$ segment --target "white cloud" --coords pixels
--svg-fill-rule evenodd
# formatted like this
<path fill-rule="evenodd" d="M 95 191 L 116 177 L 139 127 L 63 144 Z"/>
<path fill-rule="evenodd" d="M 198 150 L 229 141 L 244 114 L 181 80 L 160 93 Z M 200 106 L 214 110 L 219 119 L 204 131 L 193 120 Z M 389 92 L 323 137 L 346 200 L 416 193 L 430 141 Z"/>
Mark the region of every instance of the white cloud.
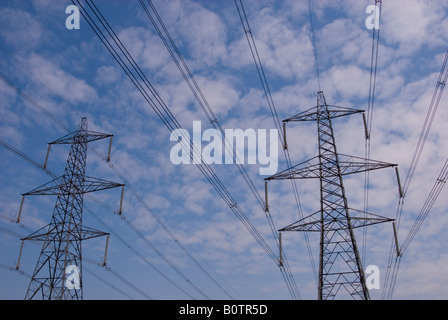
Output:
<path fill-rule="evenodd" d="M 97 92 L 83 79 L 78 79 L 50 61 L 41 56 L 33 54 L 27 58 L 27 63 L 32 73 L 39 76 L 39 79 L 56 94 L 65 100 L 71 103 L 83 103 L 90 102 L 97 99 Z"/>
<path fill-rule="evenodd" d="M 439 45 L 446 43 L 447 37 L 448 25 L 446 22 L 446 13 L 442 9 L 447 4 L 440 4 L 434 5 L 433 3 L 420 0 L 413 0 L 405 1 L 394 1 L 383 5 L 382 16 L 383 21 L 382 28 L 385 31 L 380 34 L 390 44 L 398 44 L 400 50 L 399 54 L 407 56 L 424 46 L 431 46 Z"/>
<path fill-rule="evenodd" d="M 182 45 L 187 45 L 189 50 L 189 55 L 186 56 L 187 60 L 191 58 L 195 60 L 193 65 L 204 66 L 212 66 L 221 60 L 227 54 L 226 43 L 227 39 L 226 32 L 226 27 L 217 14 L 196 3 L 189 1 L 171 1 L 165 9 L 163 19 L 167 19 L 171 24 L 176 23 L 177 29 L 174 30 L 168 29 L 173 36 L 176 42 Z"/>
<path fill-rule="evenodd" d="M 110 85 L 114 83 L 119 79 L 121 74 L 115 67 L 111 66 L 101 66 L 97 71 L 97 75 L 95 79 L 95 82 L 100 86 L 105 86 Z"/>
<path fill-rule="evenodd" d="M 20 51 L 32 49 L 40 44 L 43 37 L 43 33 L 44 31 L 42 26 L 29 12 L 11 8 L 0 8 L 0 35 L 8 45 L 12 45 L 15 49 Z"/>
<path fill-rule="evenodd" d="M 289 79 L 293 77 L 298 78 L 305 74 L 314 70 L 311 40 L 309 33 L 309 28 L 290 23 L 281 17 L 276 16 L 272 10 L 265 8 L 250 23 L 260 57 L 264 67 L 268 71 L 285 78 Z"/>
<path fill-rule="evenodd" d="M 369 73 L 361 68 L 352 65 L 350 66 L 334 66 L 323 74 L 323 87 L 329 95 L 334 94 L 340 95 L 348 99 L 366 97 L 366 86 L 369 82 Z M 328 101 L 326 102 L 331 104 L 334 102 Z"/>
<path fill-rule="evenodd" d="M 119 39 L 121 40 L 134 59 L 140 66 L 148 69 L 154 72 L 165 71 L 164 66 L 171 61 L 168 53 L 158 36 L 154 34 L 147 29 L 142 27 L 128 27 L 128 28 L 121 30 L 118 34 Z"/>
<path fill-rule="evenodd" d="M 202 77 L 195 77 L 210 106 L 218 117 L 225 116 L 230 110 L 234 109 L 239 98 L 239 93 L 236 88 L 236 82 L 239 82 L 239 80 L 226 77 L 220 76 L 216 79 L 209 79 Z"/>
<path fill-rule="evenodd" d="M 21 84 L 49 110 L 64 113 L 59 100 L 71 102 L 71 114 L 84 113 L 87 108 L 90 126 L 114 134 L 111 169 L 99 159 L 88 160 L 95 166 L 94 176 L 111 176 L 114 182 L 117 171 L 124 175 L 130 185 L 169 226 L 183 244 L 247 298 L 290 298 L 276 267 L 195 165 L 173 165 L 169 158 L 170 147 L 169 132 L 105 49 L 97 52 L 101 45 L 84 23 L 69 41 L 59 29 L 51 30 L 54 41 L 65 45 L 40 48 L 43 20 L 63 25 L 65 16 L 52 7 L 52 13 L 42 14 L 49 1 L 34 2 L 37 15 L 17 4 L 18 9 L 2 8 L 0 12 L 7 22 L 13 22 L 11 16 L 31 23 L 21 26 L 16 21 L 10 31 L 0 31 L 0 40 L 38 77 L 58 96 L 51 96 L 37 81 L 28 82 L 26 71 L 18 75 Z M 381 39 L 376 100 L 372 136 L 372 158 L 397 163 L 403 180 L 429 104 L 445 48 L 446 38 L 445 3 L 432 4 L 416 0 L 383 2 L 384 21 L 381 26 Z M 234 2 L 153 1 L 221 124 L 225 128 L 275 128 Z M 281 120 L 315 106 L 317 89 L 307 1 L 244 1 L 248 16 L 275 103 Z M 312 3 L 322 86 L 329 104 L 366 109 L 370 70 L 371 32 L 365 28 L 365 7 L 371 2 L 354 0 L 340 2 L 323 0 Z M 120 38 L 183 127 L 190 131 L 193 120 L 203 120 L 202 129 L 208 128 L 203 112 L 140 7 L 138 16 L 128 16 L 111 2 L 106 13 Z M 448 201 L 441 196 L 433 214 L 428 218 L 403 261 L 395 297 L 429 298 L 432 292 L 443 298 L 448 292 L 436 278 L 443 279 L 445 252 L 442 245 L 432 246 L 438 238 L 445 240 L 444 229 L 447 223 L 443 213 Z M 401 239 L 405 236 L 447 156 L 444 145 L 448 138 L 445 124 L 448 119 L 446 108 L 440 107 L 408 196 L 399 234 Z M 125 191 L 125 213 L 135 226 L 197 284 L 206 286 L 195 266 L 130 191 Z M 31 145 L 35 136 L 45 140 L 46 122 L 30 121 L 29 113 L 23 116 L 21 101 L 1 86 L 0 93 L 3 137 L 25 147 L 26 153 L 44 155 L 45 147 Z M 263 210 L 234 165 L 215 165 L 213 169 L 230 193 L 276 253 L 277 248 Z M 286 254 L 303 297 L 314 299 L 317 291 L 303 234 L 291 233 L 283 237 Z M 393 170 L 385 170 L 371 174 L 370 207 L 374 213 L 393 217 L 396 209 L 397 188 Z M 269 183 L 269 204 L 276 227 L 281 228 L 297 220 L 299 215 L 290 181 Z M 316 123 L 297 123 L 287 125 L 289 151 L 294 164 L 317 155 Z M 362 117 L 353 116 L 333 122 L 339 152 L 361 156 L 365 155 Z M 142 273 L 159 285 L 150 286 L 155 296 L 166 287 L 153 271 L 143 270 L 128 247 L 113 240 L 110 258 L 124 275 L 138 283 Z M 390 226 L 378 226 L 368 232 L 367 259 L 384 267 L 392 233 Z M 7 194 L 20 194 L 31 180 L 27 170 L 10 155 L 3 157 L 8 165 L 0 174 L 5 181 L 11 181 Z M 304 215 L 319 210 L 319 182 L 315 181 L 296 181 Z M 108 220 L 118 233 L 150 260 L 165 266 L 122 222 L 111 215 Z M 364 175 L 353 176 L 344 180 L 350 206 L 363 209 Z M 253 164 L 245 167 L 263 198 L 264 181 Z M 318 233 L 310 236 L 314 262 L 318 261 Z M 71 58 L 83 52 L 81 63 L 74 65 L 64 58 L 69 49 Z M 35 217 L 47 222 L 48 214 L 35 209 Z M 116 206 L 118 199 L 107 194 L 101 199 Z M 165 294 L 170 298 L 178 298 L 179 294 L 170 287 Z M 3 54 L 10 73 L 16 63 Z M 279 148 L 280 170 L 286 167 L 282 152 Z M 63 166 L 66 155 L 62 149 L 59 158 Z M 17 178 L 10 180 L 10 172 L 16 173 Z M 133 273 L 125 268 L 132 262 Z M 31 42 L 27 45 L 22 42 L 28 38 Z M 447 105 L 444 97 L 440 106 Z"/>

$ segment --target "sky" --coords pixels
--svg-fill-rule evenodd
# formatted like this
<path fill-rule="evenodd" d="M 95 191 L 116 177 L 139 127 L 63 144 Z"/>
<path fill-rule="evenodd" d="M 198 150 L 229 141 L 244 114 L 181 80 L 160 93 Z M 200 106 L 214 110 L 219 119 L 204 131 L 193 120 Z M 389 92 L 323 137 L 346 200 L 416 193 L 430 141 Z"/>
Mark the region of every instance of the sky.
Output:
<path fill-rule="evenodd" d="M 84 18 L 80 19 L 79 30 L 66 28 L 68 0 L 5 1 L 0 5 L 0 138 L 38 163 L 44 163 L 48 143 L 67 134 L 58 122 L 74 132 L 82 117 L 87 117 L 89 129 L 114 135 L 110 163 L 104 161 L 109 146 L 106 140 L 90 143 L 86 175 L 126 184 L 122 218 L 116 214 L 120 203 L 120 189 L 113 189 L 95 193 L 85 198 L 83 224 L 110 233 L 106 269 L 100 265 L 104 257 L 105 237 L 82 242 L 84 299 L 217 299 L 286 300 L 292 298 L 278 266 L 255 240 L 195 164 L 174 164 L 169 155 L 177 142 L 170 140 L 170 132 L 110 54 Z M 315 106 L 319 83 L 328 104 L 367 110 L 372 49 L 372 31 L 366 27 L 366 8 L 375 1 L 346 0 L 342 1 L 318 0 L 310 2 L 314 32 L 314 46 L 308 1 L 244 0 L 244 6 L 279 119 L 284 119 Z M 409 168 L 441 69 L 448 43 L 448 2 L 440 0 L 383 0 L 374 108 L 370 141 L 371 158 L 397 164 L 403 181 Z M 154 0 L 154 5 L 220 124 L 225 129 L 271 130 L 276 129 L 234 1 Z M 39 255 L 41 243 L 25 242 L 20 263 L 21 272 L 10 270 L 17 262 L 21 238 L 50 222 L 55 196 L 30 196 L 25 198 L 20 225 L 13 222 L 20 208 L 21 195 L 51 180 L 49 175 L 5 148 L 0 148 L 0 299 L 23 299 Z M 138 1 L 98 1 L 96 5 L 181 126 L 192 135 L 193 122 L 200 121 L 202 131 L 212 127 Z M 392 299 L 447 299 L 448 226 L 446 189 L 441 194 L 401 260 Z M 448 122 L 447 94 L 442 97 L 412 181 L 406 194 L 398 230 L 399 242 L 404 240 L 422 207 L 448 156 L 445 146 L 448 136 L 444 123 Z M 301 299 L 317 299 L 317 287 L 311 260 L 318 266 L 318 234 L 308 234 L 311 256 L 303 233 L 283 233 L 283 248 Z M 211 164 L 214 172 L 273 251 L 277 253 L 278 248 L 263 210 L 235 164 Z M 380 272 L 380 289 L 370 289 L 371 299 L 381 299 L 384 286 L 393 231 L 391 224 L 386 223 L 355 231 L 364 266 L 377 265 Z M 368 212 L 395 219 L 399 198 L 394 169 L 385 169 L 370 173 Z M 268 188 L 270 213 L 276 230 L 298 220 L 299 212 L 290 181 L 271 181 Z M 287 143 L 292 165 L 318 155 L 316 123 L 287 123 Z M 332 121 L 338 152 L 363 157 L 365 153 L 363 117 L 354 115 Z M 320 209 L 318 181 L 296 180 L 301 209 L 306 216 Z M 347 176 L 344 183 L 350 207 L 363 210 L 364 174 Z M 63 173 L 69 146 L 54 145 L 49 156 L 48 169 L 58 175 Z M 257 192 L 264 198 L 264 175 L 260 175 L 260 162 L 252 163 L 243 164 Z M 278 167 L 278 172 L 288 168 L 280 143 L 278 143 Z M 12 88 L 5 79 L 38 104 L 38 108 Z M 316 52 L 319 80 L 316 75 L 314 48 Z"/>

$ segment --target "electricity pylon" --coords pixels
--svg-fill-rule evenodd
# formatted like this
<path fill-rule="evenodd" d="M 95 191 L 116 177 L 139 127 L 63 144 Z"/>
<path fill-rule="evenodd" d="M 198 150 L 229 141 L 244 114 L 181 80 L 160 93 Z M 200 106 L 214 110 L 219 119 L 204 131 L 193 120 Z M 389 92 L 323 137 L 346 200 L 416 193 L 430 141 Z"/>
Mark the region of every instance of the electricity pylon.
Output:
<path fill-rule="evenodd" d="M 63 175 L 43 185 L 24 194 L 23 197 L 29 195 L 58 195 L 50 223 L 28 236 L 22 239 L 22 247 L 25 240 L 43 241 L 43 245 L 26 294 L 25 299 L 32 299 L 38 297 L 47 300 L 83 300 L 82 267 L 82 258 L 81 241 L 107 235 L 107 233 L 87 227 L 82 224 L 83 214 L 83 194 L 118 187 L 123 187 L 125 185 L 91 177 L 85 175 L 86 166 L 87 146 L 89 142 L 112 137 L 112 135 L 87 131 L 87 118 L 82 118 L 78 130 L 50 143 L 44 167 L 45 169 L 51 144 L 70 144 L 71 146 Z M 22 211 L 23 199 L 18 220 Z M 110 157 L 110 147 L 107 159 Z"/>
<path fill-rule="evenodd" d="M 318 299 L 323 300 L 349 297 L 366 300 L 370 298 L 360 257 L 354 233 L 355 228 L 386 222 L 395 221 L 388 218 L 349 208 L 343 182 L 344 175 L 391 167 L 397 168 L 396 164 L 355 157 L 338 153 L 332 126 L 332 119 L 360 113 L 364 111 L 349 108 L 327 105 L 323 92 L 319 91 L 317 95 L 317 106 L 287 119 L 282 122 L 311 121 L 317 121 L 319 155 L 313 158 L 265 179 L 266 183 L 270 180 L 295 179 L 308 179 L 317 178 L 320 182 L 320 210 L 279 230 L 281 243 L 281 231 L 297 231 L 320 232 L 320 252 L 318 290 Z"/>

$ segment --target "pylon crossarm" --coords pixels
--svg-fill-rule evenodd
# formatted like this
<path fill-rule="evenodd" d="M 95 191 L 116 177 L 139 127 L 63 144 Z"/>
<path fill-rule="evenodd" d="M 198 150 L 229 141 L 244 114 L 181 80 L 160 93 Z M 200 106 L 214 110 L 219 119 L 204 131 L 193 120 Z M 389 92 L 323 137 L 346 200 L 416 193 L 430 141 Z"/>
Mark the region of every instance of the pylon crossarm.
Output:
<path fill-rule="evenodd" d="M 332 165 L 321 173 L 321 164 L 319 162 L 319 156 L 316 156 L 267 178 L 264 180 L 304 179 L 310 179 L 321 178 L 321 174 L 325 177 L 335 177 L 339 175 L 338 167 Z M 338 154 L 338 162 L 341 175 L 346 175 L 392 167 L 396 167 L 399 165 L 390 163 L 343 154 Z"/>
<path fill-rule="evenodd" d="M 49 143 L 50 145 L 53 144 L 69 144 L 76 143 L 78 138 L 82 138 L 84 143 L 85 141 L 86 143 L 98 140 L 112 137 L 114 135 L 85 130 L 77 130 L 75 131 L 70 133 L 54 141 Z"/>
<path fill-rule="evenodd" d="M 94 229 L 89 227 L 83 226 L 82 226 L 80 231 L 78 232 L 79 240 L 86 240 L 95 238 L 103 236 L 107 236 L 111 235 L 109 233 Z"/>
<path fill-rule="evenodd" d="M 53 225 L 47 225 L 36 231 L 30 235 L 21 239 L 23 241 L 46 241 L 55 237 L 62 234 L 60 229 Z M 64 232 L 71 235 L 70 242 L 74 239 L 79 240 L 86 240 L 108 235 L 108 233 L 91 228 L 84 226 L 79 226 L 77 230 L 67 231 Z M 63 237 L 58 241 L 64 241 Z"/>
<path fill-rule="evenodd" d="M 279 230 L 279 232 L 290 231 L 308 231 L 319 232 L 321 229 L 321 222 L 320 215 L 321 213 L 322 212 L 318 211 L 285 227 Z"/>
<path fill-rule="evenodd" d="M 43 185 L 40 186 L 24 194 L 23 195 L 23 196 L 34 195 L 60 195 L 61 193 L 61 187 L 65 185 L 65 183 L 63 177 L 64 176 L 60 176 Z"/>
<path fill-rule="evenodd" d="M 125 185 L 123 184 L 117 183 L 97 178 L 86 176 L 85 175 L 85 179 L 83 187 L 83 193 L 93 192 L 103 190 L 119 187 L 123 187 Z"/>
<path fill-rule="evenodd" d="M 355 228 L 374 225 L 376 224 L 388 222 L 394 222 L 395 220 L 396 219 L 389 218 L 371 213 L 363 211 L 350 208 L 349 209 L 350 213 L 350 217 L 351 223 L 353 228 Z M 352 216 L 355 211 L 359 216 Z"/>
<path fill-rule="evenodd" d="M 308 121 L 318 121 L 318 106 L 312 108 L 291 117 L 287 119 L 283 120 L 283 122 L 287 122 Z M 364 110 L 360 110 L 351 108 L 336 106 L 332 105 L 328 105 L 328 114 L 330 118 L 336 118 L 345 116 L 364 112 Z"/>
<path fill-rule="evenodd" d="M 44 241 L 46 240 L 48 235 L 54 230 L 54 227 L 50 229 L 50 225 L 47 225 L 41 228 L 29 235 L 21 239 L 22 241 L 29 240 L 40 241 Z"/>
<path fill-rule="evenodd" d="M 271 180 L 297 179 L 319 178 L 319 165 L 318 156 L 312 158 L 280 172 L 276 174 L 265 179 L 266 181 Z"/>
<path fill-rule="evenodd" d="M 338 160 L 342 175 L 346 175 L 368 171 L 376 170 L 391 167 L 397 167 L 398 164 L 389 163 L 381 161 L 369 159 L 365 159 L 365 158 L 342 154 L 338 154 Z"/>
<path fill-rule="evenodd" d="M 350 212 L 355 212 L 361 215 L 357 216 L 351 216 L 347 219 L 346 217 L 342 218 L 332 218 L 328 216 L 327 218 L 323 220 L 323 224 L 328 231 L 333 231 L 340 230 L 340 222 L 344 222 L 346 224 L 347 220 L 350 220 L 352 228 L 356 228 L 368 226 L 386 222 L 392 222 L 395 220 L 393 219 L 374 214 L 354 209 L 349 209 Z M 289 231 L 296 231 L 319 232 L 321 231 L 322 227 L 321 211 L 318 211 L 285 227 L 279 230 L 280 232 Z"/>
<path fill-rule="evenodd" d="M 85 176 L 84 182 L 82 186 L 76 185 L 74 184 L 63 176 L 53 179 L 53 180 L 22 195 L 24 196 L 33 195 L 53 195 L 76 194 L 81 194 L 103 190 L 119 187 L 123 187 L 124 184 L 117 183 L 93 177 Z"/>

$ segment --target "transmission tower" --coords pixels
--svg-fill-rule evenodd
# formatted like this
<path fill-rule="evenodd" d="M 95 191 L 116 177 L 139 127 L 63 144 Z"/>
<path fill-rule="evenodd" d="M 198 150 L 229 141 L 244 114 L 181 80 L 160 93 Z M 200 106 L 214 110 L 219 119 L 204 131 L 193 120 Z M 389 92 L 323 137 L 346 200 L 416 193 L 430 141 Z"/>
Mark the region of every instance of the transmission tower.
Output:
<path fill-rule="evenodd" d="M 82 222 L 83 216 L 83 196 L 87 193 L 118 187 L 123 187 L 125 185 L 91 177 L 85 175 L 87 150 L 88 143 L 98 140 L 108 138 L 112 139 L 112 135 L 87 131 L 87 118 L 82 118 L 77 130 L 49 144 L 47 155 L 44 166 L 46 167 L 51 144 L 71 144 L 70 150 L 63 175 L 45 184 L 22 195 L 22 202 L 19 213 L 18 222 L 20 218 L 24 197 L 30 195 L 58 195 L 50 223 L 28 236 L 22 239 L 22 249 L 24 240 L 43 241 L 43 245 L 26 294 L 25 299 L 32 299 L 38 297 L 47 300 L 83 300 L 82 267 L 82 258 L 81 241 L 107 235 L 107 233 L 84 226 Z M 109 145 L 109 153 L 106 160 L 109 160 L 111 145 Z"/>
<path fill-rule="evenodd" d="M 288 231 L 320 232 L 320 253 L 318 287 L 318 299 L 323 300 L 339 298 L 370 299 L 369 292 L 366 285 L 365 277 L 354 233 L 355 228 L 386 222 L 391 222 L 395 220 L 366 212 L 349 208 L 343 182 L 343 176 L 356 173 L 391 167 L 397 168 L 396 164 L 389 163 L 355 157 L 338 153 L 332 126 L 332 119 L 365 112 L 360 110 L 336 106 L 327 105 L 323 92 L 319 91 L 317 95 L 317 106 L 287 119 L 282 122 L 311 121 L 317 122 L 318 142 L 319 155 L 270 177 L 266 178 L 266 187 L 269 180 L 295 179 L 320 179 L 320 210 L 279 230 L 280 243 L 281 247 L 281 232 Z M 282 264 L 282 251 L 280 247 L 280 264 Z"/>

